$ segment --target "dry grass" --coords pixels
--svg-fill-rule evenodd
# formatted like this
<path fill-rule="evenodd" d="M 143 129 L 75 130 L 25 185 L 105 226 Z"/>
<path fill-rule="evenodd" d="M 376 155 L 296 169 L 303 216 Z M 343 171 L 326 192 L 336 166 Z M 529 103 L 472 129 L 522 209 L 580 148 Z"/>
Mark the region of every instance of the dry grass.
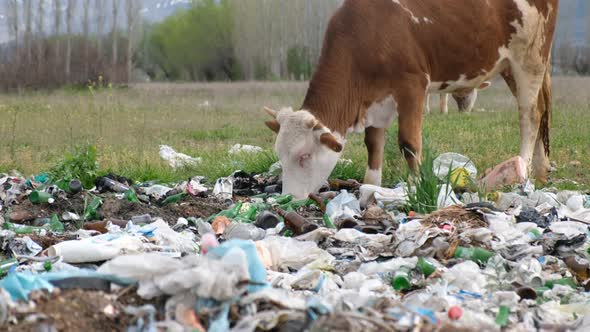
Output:
<path fill-rule="evenodd" d="M 126 89 L 105 90 L 96 92 L 82 91 L 31 92 L 19 95 L 14 94 L 0 95 L 0 170 L 16 168 L 28 175 L 44 170 L 55 163 L 63 153 L 79 144 L 90 143 L 98 147 L 101 168 L 137 178 L 157 177 L 171 179 L 200 174 L 213 178 L 224 175 L 237 168 L 260 171 L 275 160 L 272 154 L 273 136 L 263 123 L 265 116 L 261 107 L 300 106 L 306 89 L 306 83 L 262 83 L 168 84 L 161 83 L 136 85 Z M 424 124 L 424 132 L 431 146 L 438 152 L 453 151 L 470 156 L 481 171 L 517 153 L 519 140 L 518 119 L 514 101 L 502 82 L 497 82 L 493 87 L 481 93 L 476 107 L 487 111 L 466 115 L 454 113 L 454 105 L 450 103 L 452 114 L 446 117 L 436 114 L 427 117 Z M 582 78 L 554 78 L 555 108 L 553 126 L 553 159 L 559 168 L 552 178 L 558 182 L 576 180 L 587 187 L 590 183 L 590 92 L 587 88 L 590 79 Z M 159 160 L 158 149 L 159 144 L 165 144 L 187 154 L 204 157 L 203 166 L 174 173 Z M 355 136 L 346 148 L 344 158 L 353 159 L 353 166 L 338 166 L 334 176 L 361 178 L 365 167 L 366 155 L 361 136 Z M 385 180 L 393 184 L 405 171 L 405 165 L 396 146 L 397 125 L 393 125 L 387 142 Z M 254 157 L 228 155 L 227 150 L 234 143 L 253 144 L 264 147 L 270 153 Z M 438 99 L 433 95 L 432 102 L 433 113 L 437 112 Z M 580 161 L 580 166 L 571 166 L 570 161 Z"/>

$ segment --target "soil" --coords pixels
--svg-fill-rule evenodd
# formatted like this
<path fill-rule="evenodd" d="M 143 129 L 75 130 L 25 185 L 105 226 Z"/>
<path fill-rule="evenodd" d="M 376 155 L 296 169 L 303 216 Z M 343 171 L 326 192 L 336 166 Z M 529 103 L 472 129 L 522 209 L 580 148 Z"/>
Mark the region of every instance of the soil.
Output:
<path fill-rule="evenodd" d="M 129 220 L 134 216 L 149 214 L 153 218 L 161 218 L 170 224 L 175 224 L 179 217 L 187 218 L 189 217 L 202 218 L 206 218 L 221 211 L 225 207 L 214 199 L 191 197 L 185 198 L 181 203 L 168 205 L 162 207 L 154 204 L 150 205 L 130 202 L 126 200 L 120 200 L 110 197 L 103 200 L 103 204 L 99 210 L 101 215 L 106 219 L 112 218 L 125 220 Z"/>
<path fill-rule="evenodd" d="M 122 304 L 117 302 L 114 295 L 98 291 L 88 291 L 75 289 L 64 291 L 55 290 L 53 293 L 39 292 L 30 295 L 36 305 L 28 312 L 15 313 L 19 323 L 18 325 L 4 325 L 2 328 L 9 332 L 42 331 L 83 331 L 87 332 L 100 331 L 126 331 L 133 318 L 124 313 Z M 32 320 L 33 316 L 39 318 L 25 323 L 26 320 Z"/>

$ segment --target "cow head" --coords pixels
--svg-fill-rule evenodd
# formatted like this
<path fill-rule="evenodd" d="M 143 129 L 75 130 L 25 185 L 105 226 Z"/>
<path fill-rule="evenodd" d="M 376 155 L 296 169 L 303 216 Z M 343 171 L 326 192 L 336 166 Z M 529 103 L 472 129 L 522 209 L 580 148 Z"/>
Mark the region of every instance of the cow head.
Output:
<path fill-rule="evenodd" d="M 294 111 L 290 109 L 283 109 L 278 112 L 265 107 L 265 111 L 271 115 L 273 119 L 266 121 L 266 125 L 277 134 L 275 149 L 282 167 L 283 194 L 292 194 L 295 199 L 302 199 L 307 197 L 309 193 L 318 191 L 322 185 L 328 178 L 336 164 L 343 148 L 343 140 L 334 135 L 330 130 L 323 125 L 308 111 Z"/>
<path fill-rule="evenodd" d="M 457 92 L 452 94 L 452 95 L 456 102 L 458 106 L 459 112 L 469 113 L 472 111 L 478 96 L 478 90 L 484 90 L 488 88 L 491 84 L 488 80 L 479 86 L 479 88 L 466 91 Z"/>

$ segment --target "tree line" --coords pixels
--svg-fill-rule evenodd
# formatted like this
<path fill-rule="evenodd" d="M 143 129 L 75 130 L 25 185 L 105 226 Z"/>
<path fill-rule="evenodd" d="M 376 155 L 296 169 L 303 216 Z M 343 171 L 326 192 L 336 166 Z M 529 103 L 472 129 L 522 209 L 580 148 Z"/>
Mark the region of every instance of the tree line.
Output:
<path fill-rule="evenodd" d="M 139 19 L 140 0 L 53 0 L 49 1 L 35 0 L 4 0 L 4 13 L 12 41 L 4 45 L 0 51 L 0 87 L 6 89 L 41 88 L 83 84 L 107 84 L 107 82 L 128 82 L 133 68 L 133 55 Z M 79 20 L 82 27 L 81 32 L 74 32 L 74 19 Z M 111 11 L 111 26 L 105 26 L 105 13 Z M 126 15 L 126 27 L 121 27 L 118 21 L 122 15 Z M 77 8 L 82 12 L 81 17 L 74 17 Z M 53 17 L 47 16 L 52 11 Z"/>
<path fill-rule="evenodd" d="M 193 0 L 189 9 L 177 12 L 160 23 L 150 24 L 140 17 L 141 0 L 4 0 L 6 16 L 12 42 L 0 49 L 0 88 L 39 88 L 102 82 L 123 83 L 131 81 L 137 72 L 145 73 L 152 80 L 210 81 L 217 80 L 308 80 L 318 60 L 328 20 L 343 0 Z M 590 74 L 590 49 L 575 45 L 569 37 L 572 29 L 567 21 L 562 23 L 560 42 L 553 50 L 553 62 L 564 73 Z M 77 6 L 82 6 L 80 17 L 73 17 Z M 74 30 L 74 19 L 81 23 L 81 29 Z M 564 5 L 566 13 L 575 10 Z M 50 18 L 45 14 L 50 11 L 54 17 Z M 105 26 L 107 13 L 110 25 Z"/>

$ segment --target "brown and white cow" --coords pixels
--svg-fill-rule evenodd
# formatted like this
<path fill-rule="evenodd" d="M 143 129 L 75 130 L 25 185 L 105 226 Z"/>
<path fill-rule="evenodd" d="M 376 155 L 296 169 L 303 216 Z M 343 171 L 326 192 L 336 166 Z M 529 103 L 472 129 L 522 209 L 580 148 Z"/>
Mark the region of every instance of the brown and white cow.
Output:
<path fill-rule="evenodd" d="M 459 112 L 464 113 L 470 113 L 473 109 L 478 96 L 478 92 L 487 88 L 492 84 L 488 81 L 483 83 L 479 88 L 464 92 L 456 92 L 451 94 L 457 105 Z M 440 113 L 444 114 L 448 114 L 448 101 L 449 93 L 439 93 L 440 103 Z M 426 103 L 424 113 L 426 114 L 430 114 L 430 93 L 428 93 L 426 97 Z"/>
<path fill-rule="evenodd" d="M 520 155 L 527 164 L 527 172 L 542 181 L 546 179 L 549 167 L 549 122 L 551 97 L 550 93 L 549 58 L 556 21 L 559 0 L 346 0 L 332 17 L 327 30 L 318 66 L 312 78 L 300 112 L 284 109 L 278 112 L 266 109 L 274 118 L 266 122 L 267 126 L 277 133 L 275 148 L 283 168 L 283 192 L 301 198 L 319 189 L 333 170 L 350 133 L 364 131 L 369 157 L 364 183 L 380 185 L 386 130 L 398 112 L 398 141 L 400 148 L 410 167 L 415 170 L 421 157 L 422 141 L 422 114 L 427 93 L 453 93 L 471 91 L 498 74 L 503 76 L 517 100 L 520 116 Z"/>

